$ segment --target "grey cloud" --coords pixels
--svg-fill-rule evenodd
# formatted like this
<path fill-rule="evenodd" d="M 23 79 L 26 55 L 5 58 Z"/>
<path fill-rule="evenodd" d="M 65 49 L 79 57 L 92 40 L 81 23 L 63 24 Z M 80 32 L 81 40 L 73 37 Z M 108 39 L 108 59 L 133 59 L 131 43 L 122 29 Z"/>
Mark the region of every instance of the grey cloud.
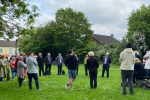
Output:
<path fill-rule="evenodd" d="M 54 19 L 55 13 L 56 13 L 58 9 L 63 8 L 70 7 L 77 11 L 80 11 L 84 13 L 85 15 L 89 20 L 89 22 L 93 24 L 92 28 L 96 34 L 104 34 L 109 35 L 113 33 L 115 36 L 115 37 L 119 39 L 124 36 L 127 31 L 127 19 L 132 10 L 138 8 L 143 4 L 149 5 L 146 3 L 150 3 L 150 1 L 148 0 L 42 0 L 44 1 L 40 1 L 45 7 L 47 9 L 42 9 L 41 5 L 39 5 L 42 13 L 41 19 L 40 17 L 38 21 L 40 23 L 44 22 L 43 23 L 48 20 Z"/>

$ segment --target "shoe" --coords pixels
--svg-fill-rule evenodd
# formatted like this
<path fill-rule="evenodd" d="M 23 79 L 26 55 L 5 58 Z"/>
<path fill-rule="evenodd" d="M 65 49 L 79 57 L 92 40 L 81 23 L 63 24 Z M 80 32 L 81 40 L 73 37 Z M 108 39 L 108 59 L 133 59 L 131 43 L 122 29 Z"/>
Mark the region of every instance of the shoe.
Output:
<path fill-rule="evenodd" d="M 133 95 L 133 92 L 130 92 L 131 95 Z"/>
<path fill-rule="evenodd" d="M 126 93 L 123 93 L 123 95 L 126 95 Z"/>
<path fill-rule="evenodd" d="M 36 90 L 42 90 L 40 88 Z"/>
<path fill-rule="evenodd" d="M 71 89 L 72 90 L 74 90 L 73 86 Z"/>
<path fill-rule="evenodd" d="M 66 84 L 65 87 L 67 90 L 69 88 Z"/>

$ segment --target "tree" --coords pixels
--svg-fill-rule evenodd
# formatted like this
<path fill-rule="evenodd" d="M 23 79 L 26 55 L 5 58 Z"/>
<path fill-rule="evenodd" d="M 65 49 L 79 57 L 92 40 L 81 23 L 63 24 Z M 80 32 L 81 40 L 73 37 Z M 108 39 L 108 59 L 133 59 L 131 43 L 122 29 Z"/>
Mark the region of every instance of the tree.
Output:
<path fill-rule="evenodd" d="M 146 41 L 146 45 L 149 45 L 150 43 L 150 38 L 149 40 L 150 36 L 150 5 L 148 6 L 142 5 L 139 9 L 135 10 L 134 9 L 130 15 L 129 14 L 128 23 L 128 32 L 126 36 L 129 40 L 129 41 L 133 43 L 133 39 L 132 37 L 135 32 L 137 33 L 144 34 L 145 36 Z M 139 40 L 137 39 L 136 39 L 137 41 Z M 149 48 L 150 50 L 150 47 Z"/>
<path fill-rule="evenodd" d="M 14 37 L 14 36 L 18 37 L 24 35 L 29 35 L 33 33 L 35 33 L 35 28 L 33 26 L 34 21 L 35 23 L 35 18 L 39 16 L 39 13 L 37 13 L 38 7 L 34 5 L 30 7 L 26 0 L 0 0 L 0 36 L 2 36 L 8 39 L 10 39 Z"/>
<path fill-rule="evenodd" d="M 75 47 L 75 45 L 77 49 L 82 48 L 83 48 L 87 45 L 90 40 L 91 42 L 92 34 L 93 36 L 93 31 L 90 29 L 91 25 L 88 21 L 87 17 L 84 16 L 84 13 L 78 11 L 74 11 L 74 10 L 70 8 L 65 8 L 67 9 L 60 8 L 62 9 L 59 9 L 55 15 L 56 15 L 55 20 L 56 18 L 57 30 L 55 37 L 55 43 L 58 49 L 63 53 L 64 53 L 69 49 L 71 49 Z"/>
<path fill-rule="evenodd" d="M 44 56 L 48 55 L 46 54 L 50 52 L 54 58 L 55 57 L 56 57 L 57 54 L 55 53 L 58 52 L 57 47 L 56 49 L 54 38 L 55 34 L 55 30 L 56 24 L 54 21 L 51 21 L 47 23 L 46 22 L 45 26 L 41 26 L 37 28 L 37 33 L 30 36 L 26 36 L 21 38 L 20 41 L 19 47 L 19 51 L 27 52 L 32 51 L 37 55 L 41 52 L 43 55 Z"/>
<path fill-rule="evenodd" d="M 139 51 L 143 56 L 145 52 L 148 48 L 147 44 L 146 46 L 146 41 L 145 34 L 141 32 L 134 32 L 132 36 L 133 44 L 133 49 Z"/>

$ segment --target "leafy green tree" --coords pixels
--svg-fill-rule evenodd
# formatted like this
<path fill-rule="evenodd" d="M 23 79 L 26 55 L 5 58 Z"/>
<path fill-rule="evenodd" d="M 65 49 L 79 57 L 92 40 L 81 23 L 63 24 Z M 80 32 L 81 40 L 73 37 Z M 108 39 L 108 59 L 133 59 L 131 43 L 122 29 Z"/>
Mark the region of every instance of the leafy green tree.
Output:
<path fill-rule="evenodd" d="M 35 18 L 39 16 L 39 13 L 37 13 L 38 8 L 36 7 L 38 6 L 32 5 L 34 6 L 29 6 L 29 3 L 25 3 L 28 1 L 24 0 L 0 0 L 0 36 L 2 36 L 8 39 L 10 39 L 14 37 L 14 36 L 18 37 L 24 35 L 29 35 L 33 33 L 35 33 L 35 28 L 33 26 L 34 21 L 35 23 Z"/>
<path fill-rule="evenodd" d="M 56 14 L 56 18 L 55 16 L 57 27 L 57 31 L 55 35 L 55 44 L 60 51 L 65 54 L 67 53 L 65 52 L 69 49 L 77 48 L 77 50 L 80 46 L 80 48 L 84 48 L 87 45 L 90 40 L 91 42 L 92 34 L 93 36 L 93 31 L 91 29 L 91 25 L 88 21 L 87 17 L 84 16 L 84 13 L 83 13 L 79 11 L 74 11 L 74 10 L 70 8 L 67 8 L 65 9 L 62 8 L 58 10 Z"/>
<path fill-rule="evenodd" d="M 146 50 L 148 49 L 148 46 L 146 44 L 146 39 L 145 34 L 144 34 L 141 32 L 134 32 L 132 36 L 133 44 L 132 42 L 133 48 L 133 50 L 135 50 L 139 52 L 140 54 L 144 55 Z"/>
<path fill-rule="evenodd" d="M 57 55 L 56 51 L 57 52 L 58 52 L 57 48 L 56 48 L 54 39 L 55 35 L 55 33 L 56 29 L 55 31 L 56 23 L 54 21 L 50 21 L 52 22 L 49 22 L 43 26 L 37 28 L 37 33 L 30 36 L 26 36 L 20 39 L 19 50 L 19 51 L 23 51 L 26 52 L 33 51 L 37 56 L 39 52 L 40 54 L 40 52 L 43 53 L 43 56 L 46 56 L 49 51 L 51 53 L 53 57 L 56 57 Z"/>
<path fill-rule="evenodd" d="M 150 5 L 147 6 L 143 5 L 138 9 L 134 10 L 133 10 L 131 14 L 129 15 L 128 22 L 128 32 L 126 36 L 129 40 L 130 42 L 134 42 L 132 37 L 135 32 L 139 32 L 145 35 L 146 41 L 146 45 L 149 45 L 150 43 L 150 38 L 149 40 L 150 36 Z M 137 38 L 136 41 L 139 41 Z M 149 48 L 150 50 L 150 47 Z"/>

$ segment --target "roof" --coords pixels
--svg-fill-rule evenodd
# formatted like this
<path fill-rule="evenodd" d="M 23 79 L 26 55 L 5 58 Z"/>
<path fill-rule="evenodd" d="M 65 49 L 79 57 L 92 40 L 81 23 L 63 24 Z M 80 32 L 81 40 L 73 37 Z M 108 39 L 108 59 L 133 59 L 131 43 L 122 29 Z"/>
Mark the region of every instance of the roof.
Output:
<path fill-rule="evenodd" d="M 10 41 L 4 40 L 0 40 L 0 47 L 16 47 L 16 41 Z"/>
<path fill-rule="evenodd" d="M 93 38 L 99 42 L 100 43 L 120 43 L 120 41 L 119 41 L 115 38 L 111 36 L 102 35 L 94 34 L 93 33 Z"/>

